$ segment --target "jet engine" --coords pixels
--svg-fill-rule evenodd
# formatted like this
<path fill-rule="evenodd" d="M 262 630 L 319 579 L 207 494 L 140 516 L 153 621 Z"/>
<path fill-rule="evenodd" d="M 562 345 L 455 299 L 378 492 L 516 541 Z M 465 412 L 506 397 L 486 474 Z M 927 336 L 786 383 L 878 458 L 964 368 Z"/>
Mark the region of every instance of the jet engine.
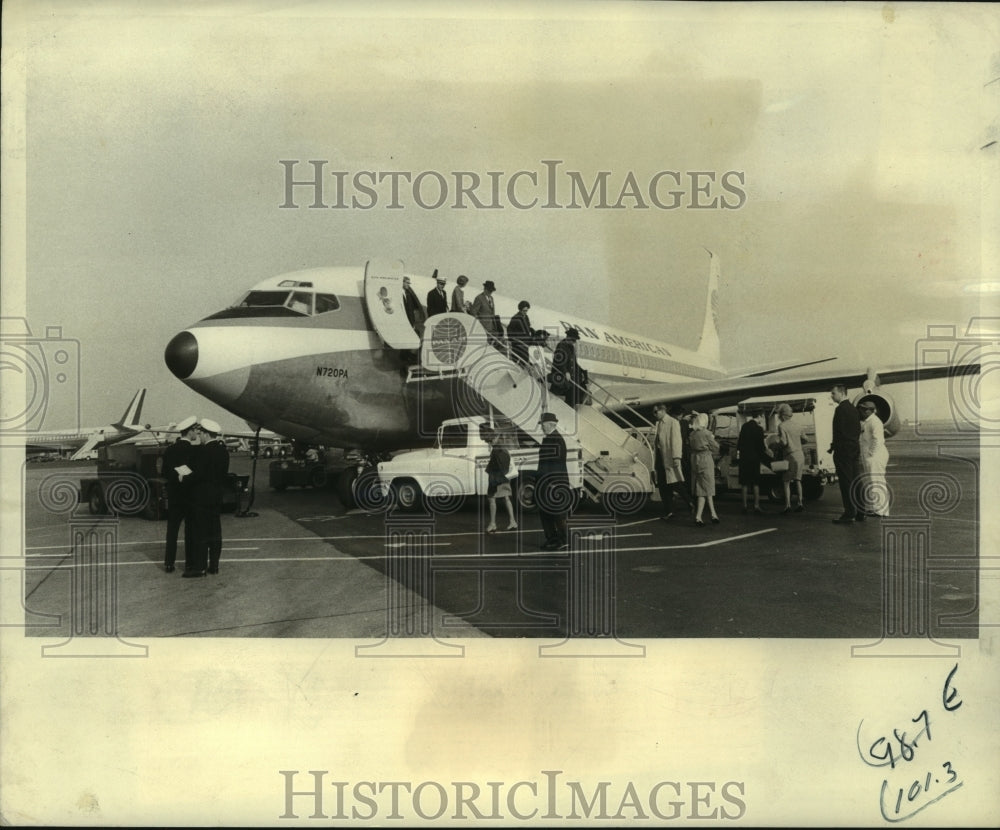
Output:
<path fill-rule="evenodd" d="M 875 412 L 884 425 L 884 434 L 887 438 L 892 436 L 898 432 L 900 425 L 898 410 L 892 398 L 881 389 L 878 376 L 874 368 L 868 367 L 866 378 L 862 385 L 862 392 L 851 402 L 856 406 L 865 401 L 870 401 L 874 403 L 876 408 Z"/>

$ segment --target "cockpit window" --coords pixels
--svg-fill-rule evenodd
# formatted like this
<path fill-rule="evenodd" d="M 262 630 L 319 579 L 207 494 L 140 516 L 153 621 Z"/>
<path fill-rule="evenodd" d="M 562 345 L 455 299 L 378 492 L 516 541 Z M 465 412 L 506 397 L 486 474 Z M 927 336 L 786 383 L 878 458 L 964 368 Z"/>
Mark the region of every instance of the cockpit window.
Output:
<path fill-rule="evenodd" d="M 318 293 L 315 302 L 315 314 L 320 314 L 339 309 L 340 305 L 338 299 L 335 295 Z"/>
<path fill-rule="evenodd" d="M 290 309 L 305 315 L 312 315 L 312 304 L 313 294 L 305 292 L 292 292 L 285 304 Z"/>
<path fill-rule="evenodd" d="M 337 297 L 332 294 L 315 294 L 309 291 L 269 290 L 255 290 L 249 292 L 239 301 L 231 307 L 212 315 L 205 319 L 217 319 L 290 316 L 312 316 L 339 309 L 340 305 Z"/>
<path fill-rule="evenodd" d="M 283 306 L 288 298 L 289 291 L 250 291 L 236 307 L 242 308 L 255 307 L 278 306 Z"/>

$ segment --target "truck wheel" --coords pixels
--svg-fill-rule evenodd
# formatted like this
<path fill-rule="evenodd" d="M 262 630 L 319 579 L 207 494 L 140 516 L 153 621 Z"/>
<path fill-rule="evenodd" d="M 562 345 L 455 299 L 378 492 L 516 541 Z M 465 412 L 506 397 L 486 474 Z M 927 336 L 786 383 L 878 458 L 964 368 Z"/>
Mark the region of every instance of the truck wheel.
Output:
<path fill-rule="evenodd" d="M 99 487 L 96 486 L 91 489 L 88 501 L 88 506 L 90 514 L 95 515 L 101 515 L 105 513 L 106 509 L 102 495 Z"/>
<path fill-rule="evenodd" d="M 353 505 L 367 512 L 385 512 L 391 505 L 391 495 L 383 486 L 375 467 L 365 467 L 355 478 L 353 484 Z"/>
<path fill-rule="evenodd" d="M 802 490 L 804 499 L 810 501 L 818 500 L 822 497 L 824 489 L 822 480 L 820 476 L 810 476 L 802 477 Z"/>
<path fill-rule="evenodd" d="M 327 483 L 327 476 L 326 471 L 323 467 L 319 466 L 311 470 L 309 474 L 309 482 L 311 486 L 317 489 L 325 487 Z"/>
<path fill-rule="evenodd" d="M 336 487 L 337 495 L 341 503 L 345 509 L 350 509 L 357 506 L 354 494 L 354 483 L 357 476 L 357 469 L 352 466 L 341 471 L 337 478 Z"/>
<path fill-rule="evenodd" d="M 522 474 L 516 481 L 515 490 L 515 497 L 520 507 L 524 510 L 533 510 L 536 508 L 535 497 L 535 489 L 536 481 L 534 476 L 527 476 Z"/>
<path fill-rule="evenodd" d="M 414 511 L 420 509 L 423 503 L 423 494 L 418 484 L 411 479 L 393 481 L 392 488 L 394 499 L 394 505 L 405 511 Z"/>

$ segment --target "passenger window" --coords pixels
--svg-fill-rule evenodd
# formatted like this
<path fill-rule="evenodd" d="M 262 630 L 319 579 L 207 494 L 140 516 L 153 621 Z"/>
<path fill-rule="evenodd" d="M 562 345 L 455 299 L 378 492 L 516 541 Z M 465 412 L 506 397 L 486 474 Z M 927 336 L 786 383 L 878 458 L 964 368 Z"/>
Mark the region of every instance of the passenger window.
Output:
<path fill-rule="evenodd" d="M 340 306 L 338 298 L 334 295 L 330 294 L 317 294 L 315 298 L 315 312 L 317 315 L 331 311 L 338 310 Z"/>

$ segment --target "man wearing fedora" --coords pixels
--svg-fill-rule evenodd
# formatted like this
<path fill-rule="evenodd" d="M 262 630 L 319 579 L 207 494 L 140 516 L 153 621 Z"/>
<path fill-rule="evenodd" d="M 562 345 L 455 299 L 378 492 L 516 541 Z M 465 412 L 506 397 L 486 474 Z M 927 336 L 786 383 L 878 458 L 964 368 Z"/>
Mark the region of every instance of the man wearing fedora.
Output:
<path fill-rule="evenodd" d="M 182 522 L 184 526 L 185 561 L 194 555 L 195 543 L 194 523 L 191 496 L 192 485 L 193 457 L 200 440 L 200 432 L 197 428 L 197 417 L 191 416 L 179 422 L 176 427 L 181 436 L 163 453 L 161 470 L 166 481 L 167 505 L 166 545 L 164 567 L 167 573 L 174 573 L 179 531 Z"/>
<path fill-rule="evenodd" d="M 448 296 L 446 292 L 446 278 L 438 275 L 438 269 L 434 269 L 433 276 L 437 285 L 428 293 L 426 305 L 428 317 L 438 314 L 446 313 L 449 309 L 448 300 Z"/>
<path fill-rule="evenodd" d="M 546 539 L 540 548 L 550 551 L 568 549 L 567 530 L 567 517 L 573 496 L 569 480 L 567 464 L 567 450 L 564 438 L 557 429 L 558 419 L 554 413 L 546 412 L 541 415 L 539 423 L 545 435 L 540 446 L 535 493 L 535 498 Z"/>
<path fill-rule="evenodd" d="M 229 470 L 229 454 L 221 435 L 221 426 L 211 419 L 202 419 L 198 425 L 204 439 L 195 456 L 196 468 L 192 497 L 196 522 L 196 554 L 192 563 L 187 563 L 183 577 L 196 577 L 218 573 L 222 543 L 221 514 L 223 497 Z"/>
<path fill-rule="evenodd" d="M 497 290 L 492 280 L 486 280 L 483 285 L 483 290 L 475 299 L 472 306 L 471 313 L 476 316 L 486 332 L 490 343 L 501 348 L 503 335 L 499 318 L 496 314 L 492 294 Z"/>

